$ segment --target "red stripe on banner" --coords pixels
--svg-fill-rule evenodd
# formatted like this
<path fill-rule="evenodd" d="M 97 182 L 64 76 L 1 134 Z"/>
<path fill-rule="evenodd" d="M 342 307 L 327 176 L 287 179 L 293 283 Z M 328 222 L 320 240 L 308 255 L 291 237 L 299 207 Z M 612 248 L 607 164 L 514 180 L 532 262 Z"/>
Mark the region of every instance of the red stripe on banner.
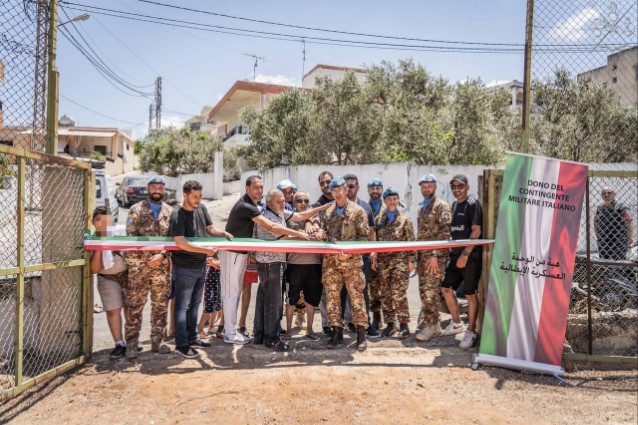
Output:
<path fill-rule="evenodd" d="M 578 205 L 571 202 L 562 202 L 576 207 L 576 211 L 572 213 L 561 210 L 555 210 L 552 226 L 551 245 L 548 255 L 555 263 L 557 259 L 560 263 L 560 272 L 566 274 L 563 280 L 546 276 L 540 316 L 534 361 L 559 366 L 561 365 L 567 321 L 573 274 L 582 207 L 582 202 L 588 170 L 587 166 L 562 162 L 560 168 L 558 184 L 562 184 L 571 200 L 579 200 Z"/>

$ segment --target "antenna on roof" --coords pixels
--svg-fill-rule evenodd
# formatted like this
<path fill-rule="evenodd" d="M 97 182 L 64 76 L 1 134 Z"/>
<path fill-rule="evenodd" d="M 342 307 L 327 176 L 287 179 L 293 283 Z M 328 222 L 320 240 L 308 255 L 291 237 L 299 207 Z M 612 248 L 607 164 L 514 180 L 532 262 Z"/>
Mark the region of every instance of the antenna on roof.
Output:
<path fill-rule="evenodd" d="M 243 55 L 251 57 L 255 59 L 253 70 L 253 81 L 255 81 L 256 77 L 256 69 L 258 66 L 258 61 L 265 61 L 265 57 L 261 56 L 258 56 L 254 54 L 248 54 L 244 53 Z"/>

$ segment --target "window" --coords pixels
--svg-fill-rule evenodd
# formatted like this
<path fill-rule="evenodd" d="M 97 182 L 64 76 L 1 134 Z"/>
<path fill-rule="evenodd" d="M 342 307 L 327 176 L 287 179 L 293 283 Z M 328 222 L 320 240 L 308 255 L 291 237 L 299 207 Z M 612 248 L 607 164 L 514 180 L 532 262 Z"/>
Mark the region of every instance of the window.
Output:
<path fill-rule="evenodd" d="M 617 83 L 617 77 L 613 77 L 612 79 L 612 83 L 615 83 L 613 84 Z"/>
<path fill-rule="evenodd" d="M 96 190 L 96 198 L 99 199 L 102 197 L 102 193 L 101 182 L 100 178 L 96 178 L 96 186 L 95 184 Z"/>
<path fill-rule="evenodd" d="M 126 145 L 126 149 L 127 151 L 130 150 L 130 145 L 128 142 Z"/>

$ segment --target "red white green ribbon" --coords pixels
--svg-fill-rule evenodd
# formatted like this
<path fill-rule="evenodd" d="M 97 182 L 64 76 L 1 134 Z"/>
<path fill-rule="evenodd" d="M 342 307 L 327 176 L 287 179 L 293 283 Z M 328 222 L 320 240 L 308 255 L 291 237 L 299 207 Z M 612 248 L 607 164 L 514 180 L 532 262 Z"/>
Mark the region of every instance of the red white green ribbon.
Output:
<path fill-rule="evenodd" d="M 335 243 L 293 240 L 268 240 L 236 238 L 231 241 L 224 238 L 186 238 L 192 243 L 201 247 L 238 251 L 298 252 L 303 253 L 338 254 L 354 254 L 376 252 L 389 252 L 438 249 L 488 244 L 493 243 L 491 239 L 477 239 L 438 241 L 379 241 L 339 242 Z M 180 250 L 171 237 L 149 237 L 115 236 L 102 238 L 94 237 L 86 238 L 84 244 L 85 249 L 98 251 L 107 250 L 127 251 L 132 250 Z"/>

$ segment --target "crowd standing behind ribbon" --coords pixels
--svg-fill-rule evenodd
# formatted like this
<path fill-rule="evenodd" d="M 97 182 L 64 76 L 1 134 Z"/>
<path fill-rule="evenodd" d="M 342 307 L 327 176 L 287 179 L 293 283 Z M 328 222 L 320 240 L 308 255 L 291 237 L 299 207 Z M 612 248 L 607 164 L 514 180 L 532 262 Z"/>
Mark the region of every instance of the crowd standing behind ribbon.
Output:
<path fill-rule="evenodd" d="M 357 197 L 360 187 L 355 174 L 335 177 L 327 170 L 317 177 L 323 195 L 312 205 L 306 192 L 299 191 L 292 181 L 284 180 L 267 192 L 262 205 L 264 190 L 262 177 L 254 175 L 246 179 L 245 193 L 231 209 L 224 231 L 216 227 L 205 205 L 201 203 L 202 187 L 198 181 L 187 181 L 183 186 L 184 202 L 173 207 L 162 201 L 166 181 L 160 176 L 151 177 L 147 184 L 148 198 L 130 207 L 125 234 L 133 236 L 171 236 L 181 251 L 92 251 L 91 272 L 98 274 L 98 288 L 115 345 L 109 357 L 135 359 L 142 347 L 139 341 L 143 309 L 149 293 L 151 302 L 151 350 L 165 355 L 172 350 L 166 343 L 174 336 L 174 352 L 188 358 L 199 357 L 198 349 L 211 347 L 210 337 L 223 338 L 224 343 L 244 345 L 252 341 L 245 322 L 250 300 L 250 263 L 259 276 L 253 328 L 252 344 L 261 344 L 275 351 L 289 351 L 293 316 L 297 310 L 297 326 L 301 327 L 303 313 L 307 314 L 306 338 L 317 341 L 322 337 L 312 327 L 316 309 L 320 310 L 325 346 L 331 350 L 342 346 L 344 330 L 356 334 L 356 350 L 366 351 L 368 338 L 407 338 L 411 334 L 407 292 L 410 274 L 417 269 L 421 307 L 415 334 L 417 341 L 427 341 L 437 336 L 466 333 L 459 347 L 470 349 L 476 342 L 477 288 L 481 272 L 481 246 L 460 248 L 365 254 L 316 254 L 219 250 L 201 247 L 188 241 L 188 237 L 208 237 L 311 240 L 320 241 L 406 241 L 415 239 L 415 230 L 409 217 L 400 211 L 400 194 L 394 186 L 385 187 L 378 177 L 367 183 L 368 202 Z M 466 175 L 455 175 L 449 184 L 456 201 L 451 206 L 436 196 L 437 178 L 431 173 L 418 180 L 423 198 L 416 229 L 416 240 L 481 239 L 482 208 L 478 200 L 467 195 L 470 188 Z M 110 210 L 99 206 L 92 216 L 97 236 L 106 236 L 111 224 Z M 439 310 L 442 297 L 453 319 L 443 331 L 440 325 Z M 468 325 L 460 319 L 457 298 L 462 293 L 468 299 Z M 204 299 L 204 313 L 198 321 L 199 305 Z M 122 334 L 122 312 L 126 321 Z M 240 301 L 243 306 L 238 324 Z"/>

